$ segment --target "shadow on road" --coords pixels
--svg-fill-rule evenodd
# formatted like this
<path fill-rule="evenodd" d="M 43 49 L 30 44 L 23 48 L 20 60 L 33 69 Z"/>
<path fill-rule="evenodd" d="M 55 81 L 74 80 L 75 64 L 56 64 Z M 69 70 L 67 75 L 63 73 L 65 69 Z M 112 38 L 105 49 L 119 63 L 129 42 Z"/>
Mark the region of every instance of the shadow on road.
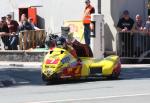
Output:
<path fill-rule="evenodd" d="M 81 83 L 90 82 L 103 81 L 107 79 L 97 78 L 98 77 L 94 78 L 90 78 L 82 79 L 78 79 L 74 80 L 76 79 L 65 80 L 55 81 L 47 83 L 45 84 L 48 85 L 56 85 L 69 84 L 77 84 Z"/>
<path fill-rule="evenodd" d="M 48 85 L 50 84 L 48 83 L 44 82 L 41 77 L 41 73 L 40 69 L 35 68 L 37 69 L 31 68 L 32 69 L 16 68 L 7 68 L 3 69 L 0 69 L 0 75 L 7 75 L 13 78 L 14 80 L 15 78 L 16 84 L 15 86 L 19 86 L 32 85 Z M 68 80 L 64 80 L 52 82 L 50 83 L 51 85 L 55 85 L 70 84 L 74 84 L 78 83 L 91 82 L 99 81 L 103 81 L 105 79 L 99 78 L 87 78 L 89 79 L 84 79 Z"/>
<path fill-rule="evenodd" d="M 29 85 L 40 85 L 44 84 L 44 83 L 41 78 L 41 73 L 40 69 L 33 69 L 35 68 L 30 69 L 16 68 L 4 68 L 6 69 L 1 69 L 0 71 L 0 75 L 7 75 L 12 78 L 16 81 L 16 85 L 14 86 Z"/>
<path fill-rule="evenodd" d="M 40 69 L 32 69 L 34 68 L 30 69 L 16 68 L 6 68 L 4 69 L 0 69 L 0 75 L 7 75 L 15 79 L 16 83 L 15 87 L 16 86 L 33 85 L 46 85 L 46 83 L 42 81 L 41 77 L 41 73 Z M 148 68 L 122 68 L 122 71 L 120 77 L 119 81 L 120 80 L 124 80 L 135 79 L 139 79 L 150 78 L 150 68 L 146 67 Z M 106 79 L 98 78 L 88 78 L 88 79 L 72 80 L 66 80 L 54 82 L 50 85 L 55 85 L 70 84 L 83 83 L 88 82 L 103 81 L 107 81 Z"/>
<path fill-rule="evenodd" d="M 138 67 L 140 68 L 137 67 L 135 68 L 122 68 L 122 70 L 120 76 L 118 80 L 130 80 L 134 79 L 135 80 L 144 79 L 148 79 L 149 78 L 150 80 L 150 68 L 148 67 L 142 67 L 144 68 Z M 50 85 L 54 85 L 62 84 L 66 83 L 64 84 L 79 83 L 89 82 L 102 81 L 113 81 L 111 80 L 99 78 L 87 78 L 89 79 L 75 80 L 72 81 L 72 80 L 67 81 L 55 82 L 52 84 Z"/>

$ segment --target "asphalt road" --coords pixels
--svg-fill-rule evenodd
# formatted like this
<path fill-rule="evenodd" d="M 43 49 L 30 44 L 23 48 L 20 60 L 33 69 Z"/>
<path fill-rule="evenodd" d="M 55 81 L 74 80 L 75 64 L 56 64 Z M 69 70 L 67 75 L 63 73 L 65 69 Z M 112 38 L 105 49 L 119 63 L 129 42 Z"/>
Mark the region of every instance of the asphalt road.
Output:
<path fill-rule="evenodd" d="M 60 83 L 55 83 L 51 85 L 47 85 L 41 80 L 40 75 L 40 68 L 12 67 L 5 67 L 1 66 L 0 69 L 0 75 L 7 75 L 12 78 L 16 81 L 16 84 L 12 86 L 8 86 L 6 87 L 0 88 L 0 103 L 150 103 L 150 65 L 136 65 L 134 66 L 124 66 L 122 69 L 121 75 L 119 80 L 113 80 L 91 79 L 86 80 L 70 81 L 64 81 Z"/>

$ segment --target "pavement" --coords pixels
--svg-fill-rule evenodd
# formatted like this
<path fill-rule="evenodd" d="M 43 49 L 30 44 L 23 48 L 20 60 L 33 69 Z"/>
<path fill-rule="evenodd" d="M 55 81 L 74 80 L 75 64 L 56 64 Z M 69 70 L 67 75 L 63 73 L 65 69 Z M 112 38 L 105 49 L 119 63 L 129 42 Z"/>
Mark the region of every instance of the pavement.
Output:
<path fill-rule="evenodd" d="M 30 67 L 35 68 L 33 67 L 38 68 L 36 67 L 41 67 L 42 63 L 43 62 L 21 62 L 7 61 L 0 61 L 0 66 L 4 66 L 8 67 L 11 66 L 18 67 L 22 67 L 27 66 L 25 67 Z"/>
<path fill-rule="evenodd" d="M 35 68 L 40 68 L 42 66 L 42 62 L 23 62 L 9 61 L 0 61 L 0 66 L 9 67 L 21 67 L 32 68 L 30 67 Z M 122 66 L 121 64 L 122 68 L 137 68 L 146 67 L 150 67 L 150 64 L 122 64 Z"/>

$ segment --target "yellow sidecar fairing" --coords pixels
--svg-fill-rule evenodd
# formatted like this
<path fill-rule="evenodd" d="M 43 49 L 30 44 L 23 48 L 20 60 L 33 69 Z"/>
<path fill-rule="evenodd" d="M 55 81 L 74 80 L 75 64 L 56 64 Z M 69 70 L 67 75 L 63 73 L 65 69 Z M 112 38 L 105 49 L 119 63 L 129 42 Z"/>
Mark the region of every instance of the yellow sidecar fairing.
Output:
<path fill-rule="evenodd" d="M 80 77 L 97 76 L 111 76 L 118 77 L 120 73 L 121 66 L 119 57 L 114 55 L 106 57 L 107 58 L 100 59 L 96 59 L 88 57 L 80 57 L 76 58 L 72 56 L 69 52 L 63 49 L 59 48 L 52 48 L 45 57 L 42 66 L 42 78 L 44 78 L 44 80 L 49 80 L 59 78 L 69 78 Z"/>

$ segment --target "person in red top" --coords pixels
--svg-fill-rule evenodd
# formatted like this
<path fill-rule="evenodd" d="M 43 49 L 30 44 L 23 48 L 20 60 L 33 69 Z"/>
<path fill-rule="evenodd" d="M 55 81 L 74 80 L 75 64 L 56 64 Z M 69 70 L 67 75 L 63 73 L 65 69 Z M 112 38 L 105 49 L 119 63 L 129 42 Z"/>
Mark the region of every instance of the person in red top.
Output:
<path fill-rule="evenodd" d="M 10 41 L 10 50 L 17 50 L 18 38 L 17 31 L 18 33 L 18 27 L 19 25 L 17 21 L 13 20 L 12 21 L 12 17 L 9 13 L 7 16 L 7 24 L 9 29 L 9 33 L 11 33 L 11 35 L 9 39 Z"/>
<path fill-rule="evenodd" d="M 95 13 L 95 9 L 91 4 L 90 0 L 85 0 L 86 7 L 85 8 L 83 18 L 84 31 L 84 35 L 85 43 L 88 45 L 90 45 L 90 37 L 91 29 L 93 29 L 93 27 L 91 21 L 91 14 L 94 13 Z"/>

